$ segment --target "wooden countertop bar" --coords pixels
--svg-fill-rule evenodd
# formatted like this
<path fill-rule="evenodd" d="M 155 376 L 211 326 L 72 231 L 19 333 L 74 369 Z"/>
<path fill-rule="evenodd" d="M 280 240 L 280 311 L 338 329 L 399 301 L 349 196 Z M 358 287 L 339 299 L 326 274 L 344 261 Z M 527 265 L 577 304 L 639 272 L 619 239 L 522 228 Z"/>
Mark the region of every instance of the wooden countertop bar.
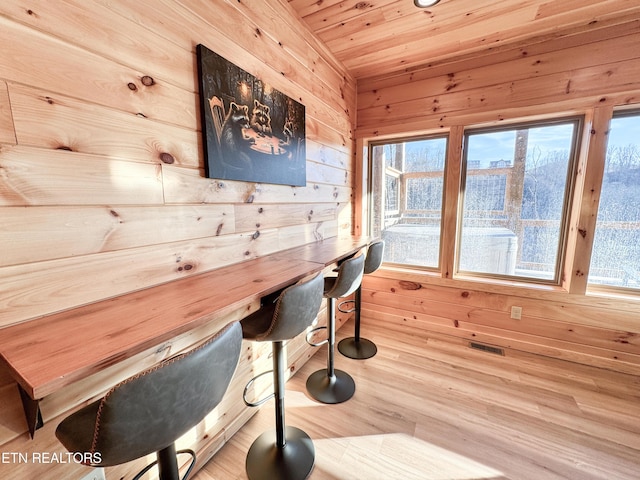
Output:
<path fill-rule="evenodd" d="M 21 393 L 32 435 L 35 428 L 35 414 L 39 417 L 38 400 L 70 384 L 181 334 L 295 282 L 304 277 L 319 271 L 336 261 L 354 254 L 369 243 L 364 236 L 345 239 L 332 238 L 199 274 L 8 327 L 0 330 L 0 355 L 7 364 L 21 389 Z"/>
<path fill-rule="evenodd" d="M 326 266 L 331 264 L 356 253 L 362 248 L 368 244 L 370 240 L 368 237 L 349 237 L 347 238 L 311 243 L 280 252 L 275 255 L 284 255 L 304 261 L 314 262 L 318 262 Z"/>
<path fill-rule="evenodd" d="M 259 298 L 320 269 L 319 264 L 280 257 L 266 256 L 156 286 L 16 325 L 0 331 L 0 352 L 15 374 L 16 378 L 31 398 L 38 399 L 50 394 L 62 387 L 211 320 L 211 316 L 225 314 L 245 303 Z"/>

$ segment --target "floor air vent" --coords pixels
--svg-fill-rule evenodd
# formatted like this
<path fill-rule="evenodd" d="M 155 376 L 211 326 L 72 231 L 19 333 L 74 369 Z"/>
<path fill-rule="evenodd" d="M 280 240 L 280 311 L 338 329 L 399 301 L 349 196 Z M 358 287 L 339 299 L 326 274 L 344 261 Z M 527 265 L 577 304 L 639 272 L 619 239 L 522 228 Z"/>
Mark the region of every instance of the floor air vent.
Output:
<path fill-rule="evenodd" d="M 490 353 L 504 356 L 504 350 L 501 348 L 473 342 L 470 342 L 469 346 L 471 348 L 483 351 Z"/>

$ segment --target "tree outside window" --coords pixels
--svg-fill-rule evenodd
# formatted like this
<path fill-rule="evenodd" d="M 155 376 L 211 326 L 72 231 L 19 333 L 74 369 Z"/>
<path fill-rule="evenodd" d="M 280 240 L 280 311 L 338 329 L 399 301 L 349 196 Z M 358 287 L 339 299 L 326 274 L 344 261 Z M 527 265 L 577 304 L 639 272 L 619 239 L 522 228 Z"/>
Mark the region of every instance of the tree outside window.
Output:
<path fill-rule="evenodd" d="M 373 144 L 370 148 L 372 187 L 372 234 L 386 240 L 385 262 L 417 267 L 438 268 L 439 262 L 441 217 L 443 202 L 444 169 L 446 159 L 447 141 L 446 137 L 428 137 Z"/>
<path fill-rule="evenodd" d="M 591 286 L 601 286 L 631 288 L 636 289 L 640 288 L 640 112 L 617 113 L 611 121 L 597 220 L 588 281 Z"/>
<path fill-rule="evenodd" d="M 465 136 L 464 175 L 462 187 L 463 196 L 458 261 L 458 271 L 465 273 L 519 277 L 540 281 L 558 283 L 567 224 L 568 197 L 571 190 L 580 120 L 570 120 L 516 126 L 506 129 L 486 129 L 467 132 Z"/>
<path fill-rule="evenodd" d="M 449 193 L 459 196 L 459 216 L 456 227 L 457 239 L 455 251 L 456 275 L 492 276 L 559 285 L 568 228 L 568 207 L 572 192 L 582 118 L 568 118 L 496 128 L 467 129 L 464 138 L 460 189 Z M 370 143 L 371 201 L 371 234 L 386 240 L 385 262 L 419 269 L 438 270 L 440 263 L 441 222 L 444 197 L 444 178 L 448 140 L 446 136 L 420 137 Z M 615 113 L 611 123 L 588 280 L 590 289 L 615 288 L 640 290 L 640 110 Z"/>

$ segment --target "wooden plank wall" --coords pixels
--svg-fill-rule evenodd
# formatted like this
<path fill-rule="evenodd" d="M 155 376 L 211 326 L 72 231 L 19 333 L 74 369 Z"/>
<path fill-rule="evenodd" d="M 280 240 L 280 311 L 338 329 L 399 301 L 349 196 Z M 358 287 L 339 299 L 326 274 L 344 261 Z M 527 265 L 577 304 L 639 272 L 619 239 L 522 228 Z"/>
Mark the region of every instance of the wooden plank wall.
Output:
<path fill-rule="evenodd" d="M 0 4 L 0 217 L 0 327 L 103 299 L 328 237 L 351 232 L 352 207 L 353 123 L 355 108 L 355 81 L 305 29 L 285 0 L 242 2 L 227 0 L 112 0 L 4 1 Z M 206 179 L 204 175 L 195 47 L 199 42 L 306 106 L 307 156 L 307 187 L 293 187 Z M 55 425 L 70 411 L 103 393 L 108 387 L 135 372 L 193 344 L 231 320 L 241 318 L 244 310 L 152 349 L 51 396 L 41 403 L 46 426 L 30 441 L 15 386 L 4 367 L 0 367 L 0 452 L 64 452 L 54 436 Z M 203 463 L 253 412 L 246 410 L 240 396 L 245 383 L 257 372 L 270 369 L 270 346 L 247 343 L 234 381 L 223 404 L 181 444 L 195 446 Z M 7 479 L 78 479 L 87 469 L 71 464 L 39 464 L 30 462 L 0 462 L 0 477 Z M 298 340 L 287 347 L 292 371 L 311 354 L 305 343 Z M 107 478 L 130 477 L 140 464 L 108 469 Z"/>
<path fill-rule="evenodd" d="M 586 294 L 586 273 L 588 269 L 608 125 L 614 108 L 640 105 L 640 21 L 631 21 L 578 34 L 536 39 L 526 47 L 512 48 L 390 76 L 358 80 L 358 122 L 356 132 L 358 146 L 369 138 L 380 138 L 411 132 L 450 132 L 450 145 L 444 213 L 446 227 L 443 233 L 443 266 L 440 274 L 424 274 L 383 268 L 363 281 L 363 329 L 368 322 L 394 329 L 411 329 L 418 335 L 436 336 L 463 343 L 474 341 L 510 349 L 515 349 L 635 374 L 640 373 L 640 305 L 638 298 Z M 513 282 L 491 283 L 452 278 L 458 191 L 463 130 L 465 126 L 503 123 L 513 119 L 532 118 L 571 113 L 584 114 L 586 119 L 582 152 L 571 214 L 571 224 L 562 286 L 555 288 L 539 286 L 519 286 Z M 510 319 L 510 306 L 523 306 L 522 320 Z"/>

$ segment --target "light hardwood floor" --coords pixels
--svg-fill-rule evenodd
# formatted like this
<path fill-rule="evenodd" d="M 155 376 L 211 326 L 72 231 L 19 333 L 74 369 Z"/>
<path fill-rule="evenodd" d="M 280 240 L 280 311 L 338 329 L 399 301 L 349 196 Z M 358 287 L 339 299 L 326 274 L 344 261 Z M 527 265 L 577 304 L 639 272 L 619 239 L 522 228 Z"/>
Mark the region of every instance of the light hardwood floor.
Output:
<path fill-rule="evenodd" d="M 309 479 L 415 480 L 495 480 L 499 479 L 536 480 L 573 479 L 640 480 L 640 378 L 537 356 L 508 351 L 502 356 L 478 351 L 440 339 L 388 332 L 379 327 L 364 324 L 363 335 L 377 342 L 379 350 L 375 357 L 364 361 L 350 360 L 336 353 L 336 367 L 349 372 L 357 383 L 356 395 L 341 405 L 323 405 L 312 400 L 305 394 L 305 381 L 309 374 L 326 364 L 326 347 L 321 347 L 311 360 L 287 383 L 286 404 L 286 423 L 306 430 L 313 440 L 316 450 L 316 464 Z M 196 476 L 195 480 L 222 480 L 245 479 L 245 455 L 253 440 L 262 432 L 273 427 L 273 404 L 270 400 Z M 350 321 L 338 333 L 338 339 L 353 333 Z"/>

